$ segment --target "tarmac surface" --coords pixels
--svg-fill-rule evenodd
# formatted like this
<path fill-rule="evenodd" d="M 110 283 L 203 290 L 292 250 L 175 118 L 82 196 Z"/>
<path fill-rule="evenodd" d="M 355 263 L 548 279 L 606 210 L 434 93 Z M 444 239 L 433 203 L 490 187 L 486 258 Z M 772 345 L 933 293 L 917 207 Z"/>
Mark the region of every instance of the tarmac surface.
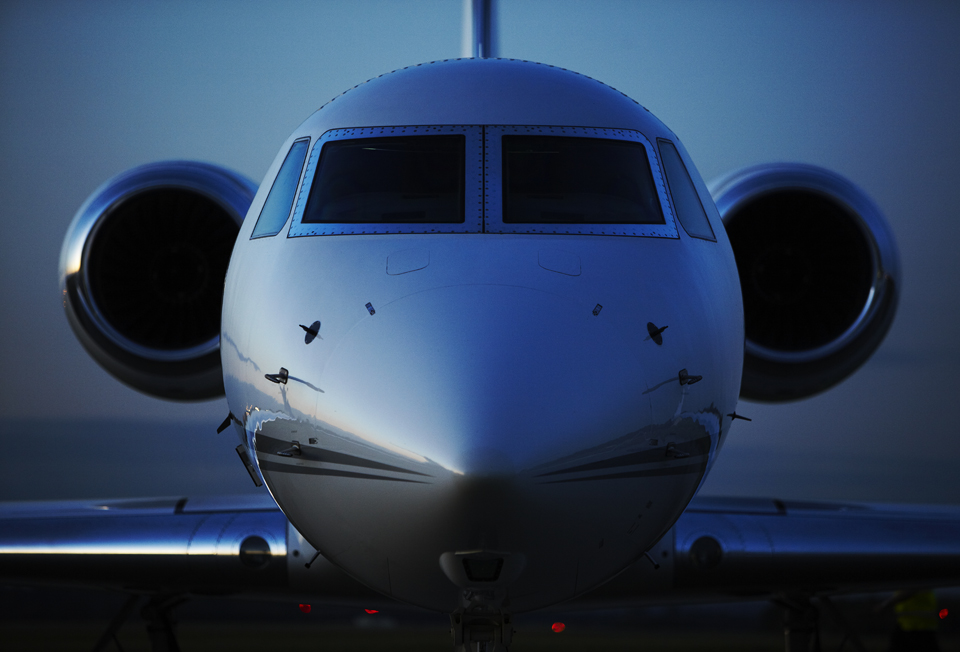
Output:
<path fill-rule="evenodd" d="M 452 646 L 446 616 L 427 612 L 398 609 L 369 614 L 362 609 L 315 605 L 306 614 L 295 604 L 196 597 L 175 610 L 178 639 L 182 652 L 308 651 L 361 652 L 378 650 L 451 652 Z M 693 652 L 707 651 L 778 652 L 784 649 L 782 610 L 769 602 L 743 602 L 718 605 L 681 605 L 597 611 L 554 611 L 517 615 L 512 652 L 569 651 L 575 650 Z M 124 594 L 81 590 L 58 591 L 45 589 L 0 587 L 0 651 L 90 651 L 127 598 Z M 833 598 L 835 604 L 867 652 L 887 652 L 895 621 L 892 609 L 876 609 L 890 594 L 875 594 Z M 942 620 L 938 636 L 941 651 L 960 650 L 960 592 L 940 591 L 939 606 L 954 615 Z M 144 621 L 135 611 L 106 650 L 121 652 L 145 652 L 151 649 Z M 826 609 L 820 611 L 822 651 L 857 650 L 833 617 Z M 564 622 L 564 632 L 554 633 L 552 624 Z"/>

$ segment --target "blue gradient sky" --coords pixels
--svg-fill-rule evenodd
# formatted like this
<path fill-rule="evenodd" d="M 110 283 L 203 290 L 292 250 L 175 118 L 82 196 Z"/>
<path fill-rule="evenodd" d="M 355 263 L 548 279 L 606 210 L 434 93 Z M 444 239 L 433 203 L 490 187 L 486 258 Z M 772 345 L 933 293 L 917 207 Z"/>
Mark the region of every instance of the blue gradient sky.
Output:
<path fill-rule="evenodd" d="M 960 4 L 941 2 L 651 2 L 502 0 L 501 54 L 566 67 L 602 80 L 641 102 L 680 136 L 707 181 L 743 165 L 782 160 L 812 163 L 834 169 L 863 187 L 885 211 L 899 240 L 904 274 L 899 315 L 885 343 L 871 361 L 838 388 L 814 398 L 781 407 L 743 403 L 738 410 L 755 420 L 737 424 L 704 490 L 711 493 L 809 498 L 960 502 L 960 433 L 954 413 L 960 401 Z M 323 2 L 8 2 L 0 4 L 0 374 L 0 433 L 7 451 L 0 463 L 0 498 L 244 490 L 248 481 L 226 434 L 196 443 L 198 429 L 215 427 L 227 412 L 225 401 L 186 405 L 154 400 L 120 385 L 88 358 L 68 327 L 57 292 L 57 264 L 62 237 L 77 207 L 106 178 L 138 164 L 172 158 L 204 160 L 233 168 L 259 182 L 288 134 L 317 107 L 349 87 L 393 68 L 459 55 L 461 8 L 459 0 Z M 184 450 L 210 453 L 208 479 L 181 462 Z M 113 484 L 106 479 L 113 459 L 126 466 Z M 31 427 L 50 419 L 61 420 L 56 428 Z M 98 483 L 89 482 L 94 459 Z"/>

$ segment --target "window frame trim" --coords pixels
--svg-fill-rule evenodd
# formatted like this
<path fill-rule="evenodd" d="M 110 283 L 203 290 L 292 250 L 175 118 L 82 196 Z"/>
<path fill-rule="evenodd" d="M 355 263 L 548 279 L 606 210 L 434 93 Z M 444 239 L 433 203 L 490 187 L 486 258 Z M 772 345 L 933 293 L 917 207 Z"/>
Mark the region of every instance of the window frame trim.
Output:
<path fill-rule="evenodd" d="M 481 233 L 483 229 L 483 157 L 482 126 L 457 125 L 429 126 L 404 126 L 349 128 L 332 129 L 325 132 L 316 140 L 310 152 L 287 237 L 297 237 L 321 235 L 426 234 L 449 233 Z M 464 222 L 456 223 L 302 223 L 303 216 L 324 144 L 331 141 L 415 135 L 465 135 L 464 166 Z"/>
<path fill-rule="evenodd" d="M 291 215 L 295 213 L 295 207 L 298 201 L 299 191 L 304 179 L 304 170 L 310 149 L 310 136 L 295 139 L 287 152 L 279 168 L 258 215 L 250 236 L 250 240 L 257 240 L 274 237 L 282 232 L 291 220 Z M 256 234 L 256 231 L 271 196 L 276 188 L 277 182 L 285 164 L 296 146 L 301 142 L 306 142 L 307 150 L 303 159 L 300 163 L 299 175 L 297 179 L 297 185 L 294 189 L 286 216 L 279 229 L 273 232 Z"/>
<path fill-rule="evenodd" d="M 410 126 L 366 127 L 330 129 L 319 136 L 312 145 L 300 181 L 300 186 L 287 233 L 287 238 L 324 235 L 436 234 L 447 233 L 638 236 L 680 239 L 679 226 L 668 188 L 658 150 L 646 136 L 638 130 L 591 127 L 526 125 L 416 125 Z M 563 224 L 507 223 L 502 222 L 503 204 L 502 135 L 546 135 L 620 140 L 640 143 L 645 149 L 664 218 L 664 224 Z M 464 170 L 464 223 L 301 223 L 324 143 L 334 140 L 399 136 L 406 135 L 465 135 Z M 487 184 L 487 178 L 499 178 L 501 183 Z"/>
<path fill-rule="evenodd" d="M 711 235 L 709 236 L 694 234 L 689 231 L 680 218 L 679 211 L 674 208 L 674 214 L 685 234 L 689 237 L 716 243 L 717 241 L 716 232 L 710 222 L 709 216 L 698 191 L 695 183 L 676 143 L 669 139 L 660 137 L 657 140 L 657 152 L 659 157 L 664 156 L 660 150 L 661 143 L 666 143 L 675 150 L 683 172 L 693 191 L 694 196 L 699 204 L 708 228 L 710 229 Z M 670 187 L 669 178 L 666 174 L 664 164 L 663 175 L 669 190 L 669 195 L 671 203 L 675 203 L 673 191 Z M 683 184 L 683 178 L 678 181 Z"/>
<path fill-rule="evenodd" d="M 679 239 L 676 216 L 668 192 L 658 152 L 649 139 L 637 130 L 584 127 L 570 127 L 527 125 L 491 125 L 484 128 L 485 171 L 489 177 L 502 179 L 500 184 L 486 184 L 485 189 L 485 233 L 634 236 L 670 238 Z M 503 223 L 503 200 L 502 135 L 543 135 L 618 140 L 640 143 L 645 149 L 664 218 L 664 224 L 567 224 Z"/>

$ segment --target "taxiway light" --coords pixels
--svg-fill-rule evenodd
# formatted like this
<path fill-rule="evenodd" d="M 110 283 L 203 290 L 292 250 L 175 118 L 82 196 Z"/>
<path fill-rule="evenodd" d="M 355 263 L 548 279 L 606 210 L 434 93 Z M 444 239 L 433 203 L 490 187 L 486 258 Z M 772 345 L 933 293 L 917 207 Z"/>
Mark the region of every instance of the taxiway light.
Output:
<path fill-rule="evenodd" d="M 939 615 L 940 619 L 944 619 L 947 617 L 948 613 L 948 609 L 944 608 L 945 609 L 940 610 Z"/>
<path fill-rule="evenodd" d="M 311 605 L 309 604 L 304 604 L 300 603 L 299 606 L 300 610 L 304 613 L 309 613 L 311 610 Z"/>
<path fill-rule="evenodd" d="M 552 631 L 556 633 L 559 633 L 565 630 L 565 624 L 561 622 L 555 622 L 551 627 Z"/>

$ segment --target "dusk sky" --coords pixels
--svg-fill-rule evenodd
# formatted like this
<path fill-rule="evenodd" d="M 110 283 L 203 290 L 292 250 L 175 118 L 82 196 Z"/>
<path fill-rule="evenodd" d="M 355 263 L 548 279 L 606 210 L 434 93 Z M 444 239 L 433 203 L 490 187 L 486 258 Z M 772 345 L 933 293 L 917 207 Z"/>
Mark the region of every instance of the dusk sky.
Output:
<path fill-rule="evenodd" d="M 595 77 L 641 102 L 680 136 L 707 182 L 735 169 L 762 162 L 795 161 L 832 168 L 862 187 L 881 207 L 897 236 L 903 271 L 899 312 L 886 341 L 867 364 L 841 385 L 817 397 L 785 405 L 740 404 L 737 411 L 754 419 L 737 423 L 704 490 L 708 493 L 818 499 L 960 503 L 960 323 L 960 4 L 949 2 L 754 2 L 501 0 L 501 55 L 553 64 Z M 137 165 L 170 158 L 207 161 L 236 170 L 259 183 L 287 136 L 320 105 L 357 83 L 402 66 L 460 56 L 461 0 L 323 2 L 6 2 L 0 3 L 0 370 L 0 432 L 6 453 L 0 458 L 0 499 L 88 497 L 137 493 L 236 492 L 253 488 L 234 453 L 235 437 L 213 433 L 228 411 L 224 400 L 182 405 L 147 397 L 119 383 L 88 357 L 69 328 L 59 297 L 57 267 L 64 232 L 82 201 L 109 177 Z"/>

